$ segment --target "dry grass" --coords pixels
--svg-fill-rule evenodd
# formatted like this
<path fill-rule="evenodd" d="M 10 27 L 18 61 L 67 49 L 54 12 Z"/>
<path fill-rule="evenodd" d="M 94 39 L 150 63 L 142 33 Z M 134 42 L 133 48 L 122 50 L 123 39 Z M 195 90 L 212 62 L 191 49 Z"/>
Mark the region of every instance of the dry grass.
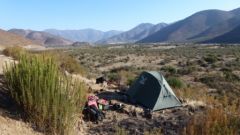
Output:
<path fill-rule="evenodd" d="M 213 108 L 215 109 L 210 109 L 203 115 L 193 117 L 186 127 L 183 132 L 183 134 L 190 135 L 238 135 L 240 131 L 240 120 L 239 116 L 235 116 L 231 114 L 227 114 L 223 109 Z"/>

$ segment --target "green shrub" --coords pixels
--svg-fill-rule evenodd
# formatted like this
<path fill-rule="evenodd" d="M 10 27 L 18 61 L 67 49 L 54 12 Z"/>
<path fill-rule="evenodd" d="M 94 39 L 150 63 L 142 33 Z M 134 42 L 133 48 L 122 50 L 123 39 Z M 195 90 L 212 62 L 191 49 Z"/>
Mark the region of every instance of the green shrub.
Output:
<path fill-rule="evenodd" d="M 19 59 L 18 64 L 15 63 L 9 66 L 6 66 L 5 73 L 5 77 L 7 85 L 10 91 L 12 97 L 17 103 L 24 111 L 28 121 L 35 125 L 38 129 L 44 132 L 51 134 L 69 134 L 73 129 L 75 122 L 76 118 L 80 115 L 83 105 L 85 97 L 85 88 L 84 84 L 66 77 L 62 75 L 59 70 L 58 66 L 51 57 L 47 57 L 44 55 L 22 55 Z"/>
<path fill-rule="evenodd" d="M 232 82 L 239 81 L 240 81 L 240 77 L 239 77 L 233 73 L 229 71 L 225 71 L 224 74 L 226 81 Z"/>
<path fill-rule="evenodd" d="M 116 82 L 120 81 L 121 78 L 120 77 L 118 73 L 112 72 L 114 73 L 108 73 L 107 76 L 108 80 Z"/>
<path fill-rule="evenodd" d="M 177 70 L 177 73 L 181 75 L 187 75 L 192 73 L 197 70 L 197 67 L 195 66 L 187 66 L 187 67 Z"/>
<path fill-rule="evenodd" d="M 171 77 L 167 79 L 167 81 L 169 84 L 171 86 L 175 88 L 182 88 L 186 85 L 178 78 L 174 77 Z"/>
<path fill-rule="evenodd" d="M 206 55 L 208 56 L 204 57 L 204 60 L 209 63 L 211 64 L 217 62 L 218 59 L 217 58 L 215 55 Z"/>
<path fill-rule="evenodd" d="M 165 66 L 160 69 L 171 74 L 176 74 L 177 73 L 177 69 L 171 66 Z"/>

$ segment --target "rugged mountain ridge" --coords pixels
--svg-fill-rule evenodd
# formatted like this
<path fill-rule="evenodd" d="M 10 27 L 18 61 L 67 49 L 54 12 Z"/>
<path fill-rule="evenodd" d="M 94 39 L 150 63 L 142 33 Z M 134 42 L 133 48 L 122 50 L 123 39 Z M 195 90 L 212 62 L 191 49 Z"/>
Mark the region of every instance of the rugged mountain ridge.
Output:
<path fill-rule="evenodd" d="M 44 31 L 46 32 L 57 36 L 63 37 L 72 41 L 79 42 L 88 42 L 93 43 L 99 40 L 102 40 L 113 36 L 121 33 L 123 31 L 119 31 L 113 30 L 104 32 L 99 30 L 91 29 L 74 30 L 60 30 L 52 29 L 48 29 Z"/>
<path fill-rule="evenodd" d="M 33 44 L 33 42 L 20 36 L 16 34 L 11 33 L 4 30 L 0 29 L 0 45 L 7 46 L 11 46 L 22 45 L 20 46 L 25 45 L 29 45 Z"/>
<path fill-rule="evenodd" d="M 193 42 L 206 36 L 208 37 L 210 34 L 212 38 L 213 37 L 220 33 L 225 32 L 230 30 L 232 28 L 223 28 L 223 30 L 220 30 L 221 26 L 232 26 L 230 25 L 221 24 L 221 23 L 225 23 L 236 16 L 235 14 L 230 11 L 212 10 L 206 10 L 204 11 L 198 12 L 182 20 L 170 25 L 147 37 L 139 41 L 139 42 L 143 43 L 152 42 Z M 231 20 L 229 23 L 230 24 Z"/>
<path fill-rule="evenodd" d="M 70 45 L 74 42 L 71 41 L 58 36 L 53 35 L 45 32 L 39 31 L 28 30 L 20 29 L 12 29 L 8 31 L 8 32 L 16 34 L 32 41 L 37 44 L 40 44 L 46 46 L 59 46 Z"/>
<path fill-rule="evenodd" d="M 167 26 L 167 24 L 165 23 L 160 23 L 156 25 L 149 23 L 142 23 L 131 29 L 130 30 L 117 35 L 104 40 L 101 40 L 96 43 L 101 44 L 108 44 L 125 43 L 132 43 L 144 38 L 150 35 L 163 28 Z"/>

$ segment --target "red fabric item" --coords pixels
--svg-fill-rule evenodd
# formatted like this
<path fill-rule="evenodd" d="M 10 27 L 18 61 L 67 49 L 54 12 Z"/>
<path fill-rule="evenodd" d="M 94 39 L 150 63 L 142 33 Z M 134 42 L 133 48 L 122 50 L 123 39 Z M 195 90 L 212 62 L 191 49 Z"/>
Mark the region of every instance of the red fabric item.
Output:
<path fill-rule="evenodd" d="M 108 101 L 104 99 L 100 99 L 99 98 L 98 103 L 104 105 L 108 105 Z"/>
<path fill-rule="evenodd" d="M 88 106 L 95 106 L 97 109 L 98 107 L 97 103 L 98 97 L 94 95 L 90 95 L 89 97 L 88 95 Z"/>
<path fill-rule="evenodd" d="M 95 100 L 92 100 L 88 101 L 88 106 L 96 106 L 94 107 L 98 108 L 97 103 Z"/>

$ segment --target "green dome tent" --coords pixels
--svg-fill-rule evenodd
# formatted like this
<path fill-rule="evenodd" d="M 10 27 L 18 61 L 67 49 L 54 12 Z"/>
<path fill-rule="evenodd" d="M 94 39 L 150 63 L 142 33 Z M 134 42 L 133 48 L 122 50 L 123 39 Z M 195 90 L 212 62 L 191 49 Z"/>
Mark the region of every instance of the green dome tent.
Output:
<path fill-rule="evenodd" d="M 143 72 L 139 77 L 129 89 L 127 92 L 128 97 L 129 95 L 130 100 L 143 106 L 154 111 L 169 108 L 181 106 L 181 102 L 179 100 L 175 95 L 173 91 L 167 82 L 161 74 L 155 71 L 151 71 L 149 72 Z"/>

